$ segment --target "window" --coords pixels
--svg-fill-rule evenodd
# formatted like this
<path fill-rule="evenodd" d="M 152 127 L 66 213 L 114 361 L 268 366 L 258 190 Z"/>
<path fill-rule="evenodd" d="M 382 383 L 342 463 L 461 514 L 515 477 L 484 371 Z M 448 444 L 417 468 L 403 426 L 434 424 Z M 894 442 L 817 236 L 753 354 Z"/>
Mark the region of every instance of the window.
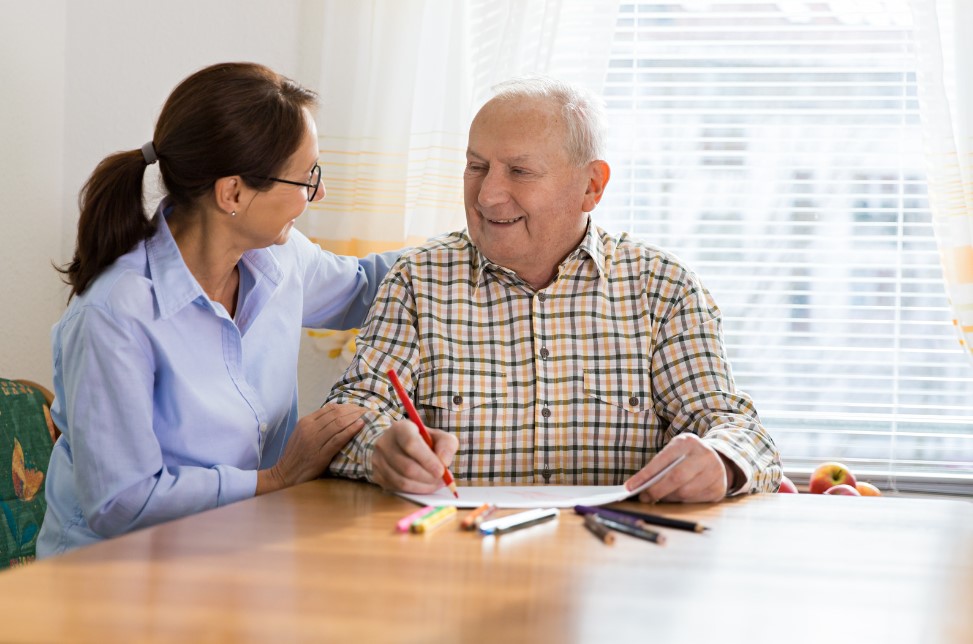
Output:
<path fill-rule="evenodd" d="M 701 277 L 723 310 L 726 342 L 738 387 L 750 393 L 782 451 L 786 471 L 798 478 L 823 460 L 842 459 L 863 479 L 904 490 L 968 491 L 973 481 L 973 371 L 951 325 L 925 188 L 911 23 L 906 2 L 737 2 L 622 4 L 604 88 L 611 126 L 612 184 L 594 218 L 611 231 L 627 230 L 682 257 Z M 873 13 L 848 10 L 873 5 Z"/>

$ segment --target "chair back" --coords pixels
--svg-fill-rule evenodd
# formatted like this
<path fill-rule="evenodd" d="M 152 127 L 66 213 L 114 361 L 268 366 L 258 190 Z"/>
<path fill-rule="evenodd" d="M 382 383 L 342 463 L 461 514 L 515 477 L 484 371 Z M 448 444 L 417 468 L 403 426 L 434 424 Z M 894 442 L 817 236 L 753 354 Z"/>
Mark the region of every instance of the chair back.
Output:
<path fill-rule="evenodd" d="M 46 510 L 44 491 L 45 478 L 54 442 L 59 434 L 51 419 L 49 407 L 53 398 L 48 390 L 32 382 L 0 379 L 0 515 L 0 569 L 27 563 L 35 558 L 36 541 Z"/>

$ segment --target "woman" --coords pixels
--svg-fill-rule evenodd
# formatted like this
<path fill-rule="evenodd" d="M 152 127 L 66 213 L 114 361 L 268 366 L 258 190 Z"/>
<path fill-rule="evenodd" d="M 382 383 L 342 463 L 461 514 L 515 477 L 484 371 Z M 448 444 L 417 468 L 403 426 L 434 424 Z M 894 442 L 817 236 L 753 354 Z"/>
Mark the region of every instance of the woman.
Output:
<path fill-rule="evenodd" d="M 347 329 L 361 324 L 380 282 L 397 254 L 374 255 L 362 260 L 325 253 L 291 227 L 310 202 L 324 198 L 315 123 L 316 94 L 257 64 L 232 63 L 210 66 L 185 79 L 171 94 L 161 112 L 152 141 L 140 149 L 111 155 L 99 164 L 81 192 L 77 247 L 73 261 L 63 272 L 72 288 L 70 306 L 52 332 L 55 399 L 51 415 L 64 434 L 53 449 L 46 486 L 48 508 L 37 545 L 38 556 L 46 556 L 129 531 L 304 482 L 318 476 L 361 425 L 358 407 L 329 406 L 297 420 L 296 370 L 302 326 Z M 166 196 L 150 221 L 145 215 L 141 191 L 145 167 L 158 161 Z"/>

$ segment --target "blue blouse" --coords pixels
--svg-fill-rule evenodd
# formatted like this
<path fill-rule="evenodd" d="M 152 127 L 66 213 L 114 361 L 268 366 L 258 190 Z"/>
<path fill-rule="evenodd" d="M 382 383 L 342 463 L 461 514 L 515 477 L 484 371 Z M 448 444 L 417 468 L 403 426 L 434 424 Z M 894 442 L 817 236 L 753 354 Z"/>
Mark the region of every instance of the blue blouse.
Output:
<path fill-rule="evenodd" d="M 297 363 L 302 327 L 346 329 L 361 325 L 380 282 L 399 253 L 375 254 L 363 259 L 326 253 L 293 228 L 286 244 L 246 252 L 239 263 L 240 281 L 236 318 L 208 298 L 186 266 L 165 220 L 170 208 L 163 201 L 155 217 L 157 232 L 120 258 L 73 301 L 52 331 L 55 400 L 50 413 L 63 434 L 54 447 L 46 480 L 47 511 L 36 547 L 40 558 L 113 536 L 254 496 L 258 470 L 276 464 L 297 421 Z"/>

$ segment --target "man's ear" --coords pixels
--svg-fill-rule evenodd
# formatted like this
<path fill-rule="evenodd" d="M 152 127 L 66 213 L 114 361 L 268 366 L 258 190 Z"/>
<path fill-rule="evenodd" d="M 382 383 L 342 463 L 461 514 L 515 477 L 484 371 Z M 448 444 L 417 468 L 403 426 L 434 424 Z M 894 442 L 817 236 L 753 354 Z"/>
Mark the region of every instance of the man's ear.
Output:
<path fill-rule="evenodd" d="M 587 168 L 588 176 L 588 182 L 585 194 L 582 208 L 583 212 L 591 212 L 600 201 L 610 178 L 610 168 L 606 161 L 600 160 L 596 160 L 589 163 Z"/>
<path fill-rule="evenodd" d="M 214 184 L 213 193 L 218 208 L 229 214 L 231 213 L 235 214 L 242 209 L 242 190 L 244 186 L 242 179 L 238 176 L 218 178 Z"/>

